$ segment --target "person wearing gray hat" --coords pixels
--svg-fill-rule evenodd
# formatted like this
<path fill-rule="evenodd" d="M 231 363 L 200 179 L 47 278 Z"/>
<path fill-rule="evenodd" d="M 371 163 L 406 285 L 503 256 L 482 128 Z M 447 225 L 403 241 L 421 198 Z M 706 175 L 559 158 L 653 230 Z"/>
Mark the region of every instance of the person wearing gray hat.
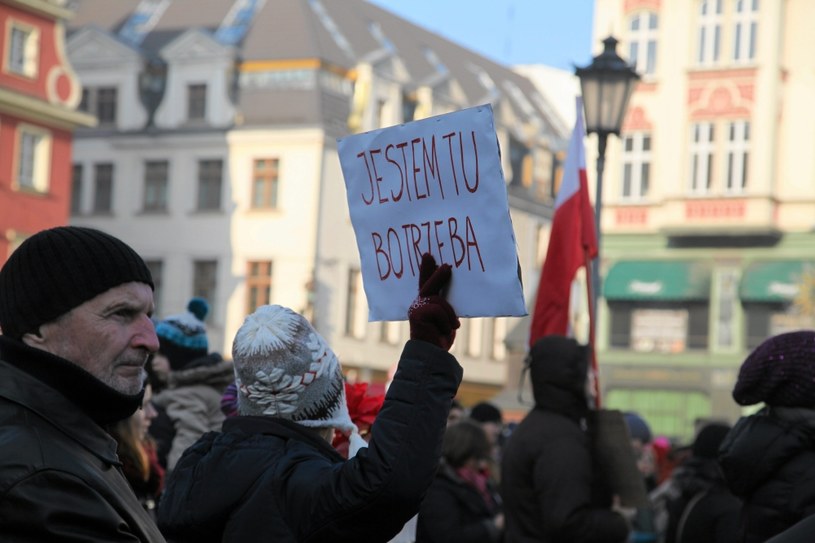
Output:
<path fill-rule="evenodd" d="M 58 541 L 161 542 L 165 540 L 134 494 L 122 472 L 115 440 L 107 433 L 107 426 L 134 413 L 142 403 L 146 361 L 159 347 L 151 316 L 154 306 L 152 277 L 142 258 L 123 241 L 95 229 L 67 226 L 44 230 L 29 237 L 15 250 L 0 270 L 0 480 L 0 532 L 4 541 L 27 542 Z"/>
<path fill-rule="evenodd" d="M 407 313 L 410 333 L 366 445 L 349 413 L 340 361 L 327 342 L 304 316 L 280 304 L 263 305 L 247 316 L 234 338 L 232 351 L 239 413 L 226 419 L 220 432 L 207 432 L 184 453 L 169 476 L 159 504 L 158 523 L 166 537 L 177 543 L 216 541 L 223 543 L 368 542 L 389 542 L 417 512 L 437 472 L 448 415 L 464 371 L 450 351 L 461 322 L 444 296 L 453 272 L 450 264 L 437 265 L 431 254 L 423 254 L 419 272 L 419 292 Z M 342 456 L 331 444 L 335 430 L 349 438 L 349 457 Z"/>

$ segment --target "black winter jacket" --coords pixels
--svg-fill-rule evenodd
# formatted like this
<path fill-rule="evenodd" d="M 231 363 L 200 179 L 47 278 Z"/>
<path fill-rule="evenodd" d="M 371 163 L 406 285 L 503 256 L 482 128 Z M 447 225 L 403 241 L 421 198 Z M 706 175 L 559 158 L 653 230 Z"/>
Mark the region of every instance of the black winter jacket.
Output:
<path fill-rule="evenodd" d="M 116 453 L 117 443 L 103 429 L 100 423 L 113 421 L 102 419 L 129 416 L 138 404 L 129 407 L 131 397 L 123 397 L 74 364 L 0 335 L 0 477 L 0 542 L 102 542 L 155 543 L 165 541 L 135 496 L 121 471 Z M 48 381 L 35 377 L 38 373 Z"/>
<path fill-rule="evenodd" d="M 236 416 L 225 420 L 222 433 L 212 432 L 205 435 L 182 456 L 168 480 L 159 507 L 159 525 L 170 540 L 180 542 L 320 542 L 386 542 L 394 536 L 409 519 L 417 513 L 422 498 L 431 483 L 439 461 L 447 415 L 461 379 L 463 371 L 453 356 L 430 343 L 412 340 L 407 343 L 382 408 L 373 426 L 369 446 L 347 462 L 314 431 L 290 421 L 269 417 Z"/>
<path fill-rule="evenodd" d="M 795 524 L 807 516 L 815 514 L 815 409 L 766 407 L 756 414 L 739 419 L 722 444 L 719 461 L 731 492 L 744 499 L 742 514 L 743 542 L 748 543 L 763 542 Z"/>
<path fill-rule="evenodd" d="M 502 538 L 502 532 L 496 527 L 493 519 L 500 511 L 500 498 L 494 489 L 487 487 L 493 503 L 489 505 L 477 490 L 470 484 L 461 479 L 450 466 L 443 462 L 421 506 L 417 522 L 417 532 L 416 543 L 499 543 Z"/>
<path fill-rule="evenodd" d="M 672 475 L 671 488 L 672 499 L 667 500 L 669 520 L 665 539 L 666 543 L 737 543 L 741 501 L 730 492 L 726 485 L 720 469 L 715 459 L 692 457 L 676 469 Z"/>
<path fill-rule="evenodd" d="M 583 426 L 585 422 L 579 414 L 587 412 L 585 397 L 542 382 L 535 391 L 536 405 L 512 433 L 507 441 L 502 454 L 501 491 L 506 519 L 505 543 L 620 543 L 626 540 L 629 530 L 626 520 L 619 514 L 611 510 L 611 495 L 601 487 L 596 473 L 589 433 Z"/>

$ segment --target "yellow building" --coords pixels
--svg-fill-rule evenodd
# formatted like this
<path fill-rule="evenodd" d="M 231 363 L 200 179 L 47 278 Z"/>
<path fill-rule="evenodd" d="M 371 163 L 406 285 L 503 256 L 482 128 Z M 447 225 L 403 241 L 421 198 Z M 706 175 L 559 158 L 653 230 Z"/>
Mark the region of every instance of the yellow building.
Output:
<path fill-rule="evenodd" d="M 815 34 L 809 28 L 815 9 L 810 0 L 596 0 L 593 36 L 597 54 L 609 33 L 620 40 L 617 53 L 634 65 L 642 77 L 630 101 L 620 138 L 610 138 L 603 177 L 602 248 L 602 297 L 599 311 L 598 354 L 605 406 L 640 411 L 658 433 L 690 440 L 696 418 L 734 419 L 741 413 L 730 395 L 741 362 L 753 347 L 772 334 L 812 326 L 811 313 L 805 310 L 815 257 L 815 155 L 811 149 L 815 127 L 815 78 L 812 56 Z M 587 140 L 588 176 L 593 184 L 597 143 L 594 135 Z"/>

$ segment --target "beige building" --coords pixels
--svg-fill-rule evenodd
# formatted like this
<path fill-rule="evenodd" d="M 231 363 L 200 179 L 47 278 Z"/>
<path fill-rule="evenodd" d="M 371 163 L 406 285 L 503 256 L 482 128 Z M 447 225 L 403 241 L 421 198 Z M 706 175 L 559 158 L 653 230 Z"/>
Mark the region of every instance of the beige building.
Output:
<path fill-rule="evenodd" d="M 595 0 L 594 37 L 597 54 L 609 33 L 620 40 L 617 52 L 634 65 L 642 77 L 631 100 L 620 138 L 610 137 L 603 179 L 602 246 L 603 297 L 600 309 L 599 360 L 606 406 L 640 411 L 659 433 L 690 439 L 695 419 L 711 417 L 734 420 L 741 412 L 730 396 L 740 364 L 750 350 L 771 334 L 812 326 L 811 313 L 800 309 L 811 305 L 815 246 L 815 155 L 812 151 L 815 111 L 810 102 L 815 94 L 812 54 L 815 36 L 808 25 L 815 13 L 815 3 L 803 0 Z M 596 136 L 586 141 L 590 186 L 595 178 Z"/>
<path fill-rule="evenodd" d="M 552 113 L 550 105 L 527 78 L 362 0 L 115 0 L 77 0 L 67 49 L 84 87 L 83 109 L 98 115 L 99 126 L 77 133 L 71 223 L 98 227 L 124 237 L 144 256 L 157 279 L 158 317 L 180 312 L 192 294 L 206 297 L 213 307 L 208 324 L 211 347 L 229 355 L 233 336 L 247 314 L 262 303 L 279 303 L 304 312 L 337 352 L 349 378 L 384 384 L 408 336 L 407 322 L 369 323 L 354 235 L 335 143 L 338 137 L 488 103 L 494 110 L 526 298 L 533 299 L 549 221 L 558 152 L 564 148 L 569 130 Z M 507 361 L 523 354 L 508 352 L 504 339 L 522 318 L 466 319 L 454 349 L 466 371 L 461 397 L 465 405 L 496 394 L 506 381 Z"/>

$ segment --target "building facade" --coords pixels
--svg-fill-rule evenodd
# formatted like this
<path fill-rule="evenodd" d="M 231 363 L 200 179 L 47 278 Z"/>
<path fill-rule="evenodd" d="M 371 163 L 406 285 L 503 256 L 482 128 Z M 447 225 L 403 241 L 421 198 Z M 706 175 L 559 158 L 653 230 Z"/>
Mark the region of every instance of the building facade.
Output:
<path fill-rule="evenodd" d="M 815 127 L 815 110 L 808 103 L 815 90 L 809 47 L 815 38 L 806 23 L 815 13 L 815 5 L 805 0 L 596 0 L 593 36 L 597 45 L 610 33 L 620 40 L 618 51 L 642 76 L 629 105 L 620 138 L 610 138 L 603 181 L 602 264 L 603 285 L 598 343 L 603 391 L 607 406 L 638 410 L 663 434 L 690 440 L 695 420 L 702 418 L 735 419 L 741 412 L 730 396 L 740 364 L 752 348 L 772 334 L 812 326 L 812 281 L 815 263 L 815 160 L 810 148 Z M 591 136 L 587 144 L 590 173 L 597 141 Z"/>
<path fill-rule="evenodd" d="M 94 121 L 92 117 L 76 111 L 81 88 L 65 53 L 65 22 L 73 15 L 62 0 L 7 0 L 0 3 L 0 267 L 12 251 L 30 234 L 49 227 L 66 224 L 69 215 L 72 131 L 79 126 L 90 126 Z"/>
<path fill-rule="evenodd" d="M 558 157 L 570 132 L 552 113 L 551 107 L 527 78 L 361 0 L 302 0 L 272 3 L 259 0 L 78 0 L 67 50 L 83 84 L 82 109 L 97 116 L 98 125 L 77 134 L 71 223 L 95 226 L 125 238 L 144 256 L 156 279 L 157 316 L 180 312 L 192 294 L 207 297 L 212 307 L 208 323 L 211 348 L 230 354 L 232 338 L 246 315 L 261 303 L 281 303 L 307 315 L 336 351 L 350 379 L 384 384 L 408 335 L 407 322 L 368 323 L 357 248 L 350 219 L 336 143 L 339 137 L 488 103 L 493 106 L 527 301 L 533 299 L 551 212 Z M 466 369 L 461 401 L 469 403 L 494 395 L 504 384 L 509 359 L 504 337 L 522 318 L 465 319 L 454 349 Z"/>

